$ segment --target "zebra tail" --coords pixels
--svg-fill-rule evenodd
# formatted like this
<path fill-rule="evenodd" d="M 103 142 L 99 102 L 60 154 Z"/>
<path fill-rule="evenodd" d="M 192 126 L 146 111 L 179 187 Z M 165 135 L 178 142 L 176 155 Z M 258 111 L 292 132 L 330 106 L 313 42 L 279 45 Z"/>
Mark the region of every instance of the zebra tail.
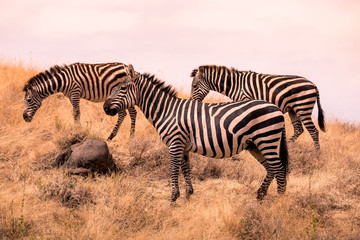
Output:
<path fill-rule="evenodd" d="M 285 173 L 287 176 L 288 170 L 289 172 L 288 163 L 288 151 L 286 137 L 286 135 L 285 128 L 282 133 L 281 141 L 280 146 L 280 154 L 279 152 L 281 162 L 282 164 L 285 168 Z"/>
<path fill-rule="evenodd" d="M 325 119 L 324 112 L 321 106 L 320 102 L 320 98 L 318 89 L 316 87 L 317 93 L 317 97 L 318 113 L 318 122 L 320 129 L 324 132 L 326 131 L 325 124 Z"/>

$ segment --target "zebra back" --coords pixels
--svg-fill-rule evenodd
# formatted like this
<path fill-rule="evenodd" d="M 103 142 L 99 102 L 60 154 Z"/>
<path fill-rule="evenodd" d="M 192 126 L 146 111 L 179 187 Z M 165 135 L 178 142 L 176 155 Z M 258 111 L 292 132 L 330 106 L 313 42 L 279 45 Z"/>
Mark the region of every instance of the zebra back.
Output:
<path fill-rule="evenodd" d="M 118 83 L 126 80 L 129 72 L 129 66 L 122 63 L 84 64 L 86 63 L 74 63 L 74 64 L 59 66 L 55 65 L 49 69 L 42 72 L 33 77 L 25 84 L 24 91 L 30 88 L 34 89 L 40 93 L 44 97 L 57 92 L 63 92 L 65 96 L 70 96 L 72 92 L 76 91 L 80 93 L 80 97 L 95 102 L 104 101 Z"/>
<path fill-rule="evenodd" d="M 308 99 L 315 102 L 318 94 L 315 84 L 308 80 L 300 76 L 292 75 L 279 75 L 263 74 L 250 71 L 240 71 L 233 68 L 230 69 L 224 66 L 208 65 L 204 65 L 192 71 L 191 76 L 194 78 L 193 83 L 193 89 L 199 82 L 204 82 L 210 90 L 214 90 L 227 96 L 234 101 L 252 100 L 262 100 L 270 102 L 276 105 L 284 112 L 290 107 L 305 99 Z"/>

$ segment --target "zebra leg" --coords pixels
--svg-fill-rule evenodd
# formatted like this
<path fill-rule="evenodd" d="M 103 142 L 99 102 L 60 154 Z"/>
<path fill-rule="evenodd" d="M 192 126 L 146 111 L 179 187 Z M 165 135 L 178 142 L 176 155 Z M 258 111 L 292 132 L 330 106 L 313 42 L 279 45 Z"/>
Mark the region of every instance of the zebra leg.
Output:
<path fill-rule="evenodd" d="M 169 146 L 170 160 L 170 174 L 172 185 L 172 191 L 171 202 L 170 204 L 175 202 L 180 195 L 179 187 L 178 183 L 179 169 L 183 156 L 184 148 L 183 144 L 177 142 L 173 143 Z"/>
<path fill-rule="evenodd" d="M 132 107 L 128 109 L 131 120 L 131 124 L 130 137 L 133 137 L 135 133 L 135 128 L 136 118 L 137 112 L 135 108 L 133 107 Z"/>
<path fill-rule="evenodd" d="M 112 132 L 108 138 L 107 140 L 112 140 L 117 134 L 119 128 L 127 114 L 125 110 L 123 110 L 118 112 L 118 119 L 116 124 Z"/>
<path fill-rule="evenodd" d="M 280 170 L 276 171 L 275 176 L 277 183 L 277 188 L 278 194 L 284 194 L 286 190 L 286 187 L 287 183 L 285 167 L 282 166 Z"/>
<path fill-rule="evenodd" d="M 275 176 L 272 171 L 270 171 L 269 165 L 266 160 L 264 156 L 261 153 L 258 148 L 254 145 L 254 146 L 249 149 L 248 149 L 252 156 L 254 156 L 263 166 L 266 170 L 267 172 L 267 174 L 262 184 L 258 190 L 257 195 L 257 199 L 262 200 L 267 194 L 268 189 L 271 183 Z"/>
<path fill-rule="evenodd" d="M 289 115 L 291 119 L 294 130 L 294 134 L 290 139 L 290 140 L 288 141 L 293 142 L 302 134 L 304 130 L 301 122 L 296 115 L 296 114 L 292 108 L 289 112 Z"/>
<path fill-rule="evenodd" d="M 275 157 L 274 154 L 273 154 L 267 158 L 266 159 L 266 160 L 269 165 L 269 171 L 275 176 L 277 183 L 277 189 L 279 194 L 281 194 L 285 193 L 286 189 L 286 183 L 287 185 L 286 178 L 286 171 L 285 167 L 282 163 L 277 153 Z"/>
<path fill-rule="evenodd" d="M 183 173 L 185 179 L 186 193 L 186 197 L 188 200 L 193 193 L 193 189 L 191 181 L 191 173 L 189 157 L 189 154 L 186 150 L 183 155 L 182 161 L 181 164 L 182 173 Z"/>
<path fill-rule="evenodd" d="M 315 126 L 312 120 L 311 115 L 312 114 L 307 114 L 309 115 L 302 115 L 301 114 L 300 119 L 304 124 L 304 125 L 310 134 L 310 135 L 312 138 L 313 139 L 316 151 L 320 152 L 319 136 L 319 132 Z"/>
<path fill-rule="evenodd" d="M 73 114 L 75 122 L 79 123 L 80 119 L 80 109 L 79 105 L 80 101 L 80 94 L 76 93 L 75 94 L 71 94 L 70 99 L 70 101 L 73 107 Z"/>

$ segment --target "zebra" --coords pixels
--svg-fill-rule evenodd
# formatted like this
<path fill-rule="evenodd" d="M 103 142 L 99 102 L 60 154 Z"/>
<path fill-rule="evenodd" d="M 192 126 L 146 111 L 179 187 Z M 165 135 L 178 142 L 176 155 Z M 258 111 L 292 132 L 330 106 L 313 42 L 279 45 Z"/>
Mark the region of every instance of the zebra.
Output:
<path fill-rule="evenodd" d="M 270 102 L 278 106 L 284 114 L 288 112 L 291 119 L 294 130 L 294 135 L 290 138 L 290 142 L 294 142 L 304 131 L 302 124 L 303 123 L 313 139 L 316 151 L 320 151 L 319 136 L 319 132 L 313 123 L 311 115 L 316 101 L 318 106 L 318 121 L 320 129 L 325 132 L 325 124 L 324 113 L 320 103 L 320 98 L 318 89 L 315 84 L 303 77 L 292 75 L 277 75 L 263 74 L 250 71 L 239 71 L 233 68 L 230 69 L 224 66 L 208 65 L 203 65 L 192 71 L 191 76 L 193 78 L 191 94 L 191 99 L 201 101 L 203 100 L 210 90 L 216 91 L 225 95 L 234 101 L 255 100 L 262 100 Z"/>
<path fill-rule="evenodd" d="M 80 110 L 79 103 L 81 98 L 94 102 L 101 102 L 105 100 L 111 92 L 118 84 L 127 79 L 134 70 L 131 64 L 127 65 L 120 63 L 86 64 L 84 63 L 73 63 L 75 64 L 60 66 L 56 65 L 45 71 L 39 73 L 27 81 L 23 89 L 25 93 L 25 109 L 23 113 L 23 117 L 26 122 L 31 122 L 34 115 L 41 105 L 43 100 L 50 95 L 61 91 L 65 96 L 69 98 L 73 108 L 73 114 L 75 122 L 79 122 L 80 118 Z M 115 137 L 122 122 L 127 114 L 125 110 L 119 111 L 117 122 L 112 132 L 108 138 L 109 141 Z M 131 120 L 131 125 L 130 136 L 133 136 L 135 131 L 136 111 L 134 107 L 128 109 Z"/>
<path fill-rule="evenodd" d="M 286 188 L 286 181 L 288 157 L 287 146 L 285 136 L 285 129 L 284 116 L 278 107 L 268 102 L 256 100 L 240 102 L 222 103 L 212 104 L 178 98 L 174 89 L 152 75 L 144 73 L 126 82 L 121 83 L 106 100 L 103 107 L 106 114 L 114 115 L 118 112 L 136 105 L 143 111 L 144 115 L 156 129 L 162 142 L 168 146 L 170 157 L 170 174 L 172 185 L 171 205 L 180 195 L 178 179 L 180 165 L 185 179 L 186 199 L 194 192 L 191 181 L 189 151 L 214 158 L 226 158 L 234 155 L 245 149 L 249 151 L 266 169 L 267 174 L 257 193 L 257 198 L 262 199 L 267 193 L 268 187 L 275 176 L 278 186 L 278 193 L 283 194 Z"/>

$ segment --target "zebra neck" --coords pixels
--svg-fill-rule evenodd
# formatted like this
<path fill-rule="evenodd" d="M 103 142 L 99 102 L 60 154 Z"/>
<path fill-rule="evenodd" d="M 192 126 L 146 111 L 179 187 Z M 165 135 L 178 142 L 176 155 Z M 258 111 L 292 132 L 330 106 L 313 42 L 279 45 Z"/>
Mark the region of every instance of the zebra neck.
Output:
<path fill-rule="evenodd" d="M 57 92 L 52 89 L 53 84 L 54 85 L 52 81 L 48 80 L 33 86 L 33 88 L 38 94 L 42 99 L 44 99 L 53 94 Z"/>
<path fill-rule="evenodd" d="M 147 119 L 152 123 L 156 129 L 158 125 L 158 122 L 163 120 L 167 118 L 167 116 L 175 114 L 175 107 L 182 100 L 160 89 L 156 86 L 152 84 L 148 84 L 140 83 L 139 90 L 139 100 L 137 105 L 142 111 Z"/>
<path fill-rule="evenodd" d="M 52 75 L 43 81 L 37 84 L 34 88 L 38 92 L 40 97 L 45 98 L 49 96 L 50 95 L 60 92 L 65 93 L 63 94 L 68 95 L 69 90 L 70 91 L 74 81 L 73 78 L 73 73 L 72 75 L 70 71 L 64 71 Z"/>
<path fill-rule="evenodd" d="M 252 80 L 257 78 L 256 77 L 257 73 L 249 71 L 235 71 L 237 72 L 232 72 L 229 80 L 224 82 L 223 87 L 224 88 L 222 93 L 227 96 L 234 101 L 242 101 L 248 99 L 255 99 L 253 95 L 252 89 L 257 83 Z"/>
<path fill-rule="evenodd" d="M 231 98 L 232 91 L 234 90 L 234 86 L 236 86 L 236 89 L 240 89 L 241 90 L 243 86 L 243 77 L 242 79 L 243 74 L 240 72 L 226 71 L 222 71 L 220 68 L 220 71 L 216 71 L 211 73 L 208 77 L 208 82 L 210 89 L 225 95 Z"/>

